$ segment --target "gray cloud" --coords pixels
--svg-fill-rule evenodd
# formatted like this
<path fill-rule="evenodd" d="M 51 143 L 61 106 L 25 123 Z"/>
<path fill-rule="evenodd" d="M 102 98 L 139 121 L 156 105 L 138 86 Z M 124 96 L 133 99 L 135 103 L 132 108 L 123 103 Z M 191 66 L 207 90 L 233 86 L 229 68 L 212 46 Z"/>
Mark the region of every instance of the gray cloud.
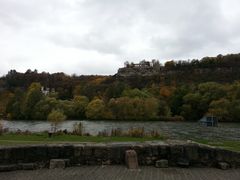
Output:
<path fill-rule="evenodd" d="M 130 0 L 113 1 L 111 0 L 69 0 L 1 0 L 0 3 L 0 74 L 5 74 L 10 69 L 14 68 L 21 71 L 24 71 L 29 68 L 52 72 L 63 71 L 70 74 L 74 73 L 81 74 L 114 74 L 119 66 L 126 60 L 133 61 L 137 61 L 143 59 L 159 59 L 163 62 L 170 59 L 195 58 L 200 58 L 207 55 L 212 56 L 222 53 L 238 53 L 240 50 L 240 12 L 239 8 L 240 4 L 239 0 L 167 0 Z"/>

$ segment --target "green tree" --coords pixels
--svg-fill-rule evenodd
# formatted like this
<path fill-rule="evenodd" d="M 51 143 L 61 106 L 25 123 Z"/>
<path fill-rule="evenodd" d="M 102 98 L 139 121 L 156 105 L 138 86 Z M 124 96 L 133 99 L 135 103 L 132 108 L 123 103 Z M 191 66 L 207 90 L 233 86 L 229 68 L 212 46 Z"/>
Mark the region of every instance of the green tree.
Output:
<path fill-rule="evenodd" d="M 171 116 L 171 110 L 168 105 L 166 101 L 162 100 L 160 100 L 159 103 L 159 110 L 158 108 L 159 114 L 160 116 L 169 117 Z"/>
<path fill-rule="evenodd" d="M 25 101 L 23 106 L 24 108 L 23 112 L 26 119 L 31 119 L 32 117 L 32 112 L 35 106 L 42 98 L 41 86 L 40 83 L 32 83 L 28 89 L 26 96 Z"/>
<path fill-rule="evenodd" d="M 174 115 L 180 115 L 180 114 L 182 110 L 182 105 L 184 104 L 184 100 L 183 99 L 185 95 L 189 92 L 188 88 L 184 86 L 181 86 L 176 89 L 171 97 L 170 104 L 171 111 L 173 114 Z"/>
<path fill-rule="evenodd" d="M 8 106 L 9 103 L 13 103 L 17 100 L 14 97 L 16 96 L 12 93 L 8 91 L 0 91 L 0 117 L 1 119 L 4 115 L 5 116 Z M 1 82 L 0 84 L 1 86 Z"/>
<path fill-rule="evenodd" d="M 24 92 L 19 89 L 16 89 L 12 95 L 12 96 L 9 100 L 6 105 L 6 112 L 7 116 L 9 119 L 13 119 L 17 120 L 19 119 L 23 119 L 22 104 L 23 104 L 24 96 Z"/>
<path fill-rule="evenodd" d="M 200 119 L 205 113 L 206 111 L 207 113 L 208 107 L 207 100 L 202 96 L 198 93 L 189 93 L 183 97 L 184 103 L 181 109 L 182 109 L 181 114 L 185 119 L 191 121 Z"/>
<path fill-rule="evenodd" d="M 152 96 L 147 90 L 140 90 L 136 88 L 134 89 L 127 89 L 123 91 L 122 96 L 133 98 L 137 97 L 142 98 L 148 98 Z"/>
<path fill-rule="evenodd" d="M 112 98 L 116 98 L 120 97 L 122 93 L 125 88 L 126 85 L 124 83 L 120 82 L 116 81 L 118 82 L 113 82 L 113 83 L 109 85 L 104 94 L 104 96 L 108 99 Z"/>
<path fill-rule="evenodd" d="M 85 96 L 75 96 L 73 100 L 74 116 L 79 119 L 85 118 L 85 113 L 87 106 L 89 102 L 89 99 Z"/>
<path fill-rule="evenodd" d="M 46 97 L 39 101 L 35 106 L 33 110 L 33 119 L 36 120 L 46 120 L 48 115 L 52 110 L 57 108 L 59 103 L 57 99 L 53 97 L 50 97 L 46 96 Z"/>
<path fill-rule="evenodd" d="M 68 118 L 74 118 L 75 116 L 74 108 L 74 104 L 73 101 L 67 100 L 58 100 L 58 103 L 57 108 L 63 111 L 64 113 L 67 117 Z"/>
<path fill-rule="evenodd" d="M 199 92 L 208 102 L 209 104 L 212 100 L 216 100 L 222 98 L 226 96 L 226 89 L 225 91 L 224 86 L 218 83 L 214 82 L 205 82 L 207 83 L 202 83 L 198 85 L 198 88 Z"/>
<path fill-rule="evenodd" d="M 58 125 L 64 121 L 65 119 L 66 121 L 66 117 L 62 111 L 58 110 L 52 110 L 50 114 L 49 114 L 47 119 L 49 120 L 47 121 L 50 121 L 53 128 L 54 128 L 54 132 L 56 132 Z"/>
<path fill-rule="evenodd" d="M 230 104 L 229 112 L 230 120 L 233 121 L 240 121 L 240 101 L 238 98 L 237 100 L 233 100 Z"/>

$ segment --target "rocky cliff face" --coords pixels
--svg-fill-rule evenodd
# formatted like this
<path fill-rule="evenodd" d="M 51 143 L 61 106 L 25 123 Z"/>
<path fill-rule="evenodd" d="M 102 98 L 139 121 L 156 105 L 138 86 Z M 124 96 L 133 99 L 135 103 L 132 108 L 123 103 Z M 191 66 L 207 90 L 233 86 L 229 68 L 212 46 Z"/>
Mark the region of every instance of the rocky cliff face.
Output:
<path fill-rule="evenodd" d="M 192 68 L 172 69 L 168 69 L 164 67 L 158 68 L 160 69 L 155 69 L 152 67 L 123 67 L 125 68 L 120 68 L 115 76 L 116 77 L 122 81 L 128 82 L 128 80 L 130 84 L 134 84 L 138 83 L 146 85 L 148 82 L 152 82 L 159 83 L 159 82 L 168 83 L 174 82 L 178 84 L 181 83 L 199 83 L 211 81 L 222 83 L 226 83 L 232 82 L 238 80 L 240 80 L 240 67 L 233 67 L 211 68 Z"/>
<path fill-rule="evenodd" d="M 152 67 L 123 67 L 125 68 L 120 68 L 117 73 L 116 76 L 124 77 L 137 76 L 151 76 L 159 74 L 159 71 L 156 70 Z"/>

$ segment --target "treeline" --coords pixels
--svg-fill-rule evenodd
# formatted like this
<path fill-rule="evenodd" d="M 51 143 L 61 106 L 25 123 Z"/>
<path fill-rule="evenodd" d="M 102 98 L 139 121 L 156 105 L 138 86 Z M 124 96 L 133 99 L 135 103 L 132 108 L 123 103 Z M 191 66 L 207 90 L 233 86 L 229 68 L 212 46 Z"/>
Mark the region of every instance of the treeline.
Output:
<path fill-rule="evenodd" d="M 240 65 L 240 54 L 231 54 L 223 56 L 221 54 L 216 57 L 205 57 L 200 60 L 196 59 L 185 61 L 187 60 L 183 60 L 175 61 L 174 60 L 168 61 L 164 64 L 164 68 L 167 70 L 177 70 L 199 68 L 228 68 L 233 67 L 231 68 L 239 67 Z"/>
<path fill-rule="evenodd" d="M 69 100 L 62 100 L 58 98 L 58 92 L 50 92 L 46 95 L 42 92 L 40 83 L 32 83 L 26 92 L 17 89 L 14 94 L 8 95 L 9 99 L 6 108 L 6 114 L 8 119 L 40 120 L 45 120 L 48 116 L 53 110 L 58 110 L 62 112 L 66 115 L 68 119 L 106 119 L 133 120 L 158 119 L 158 107 L 159 109 L 158 99 L 153 97 L 146 91 L 141 91 L 137 89 L 131 89 L 123 90 L 120 98 L 112 98 L 108 100 L 102 98 L 97 96 L 90 100 L 87 96 L 83 96 L 79 94 L 79 87 L 76 87 L 74 93 L 76 93 L 73 99 Z"/>
<path fill-rule="evenodd" d="M 124 120 L 182 120 L 193 121 L 198 120 L 203 116 L 207 114 L 213 115 L 218 117 L 220 121 L 240 121 L 240 82 L 236 82 L 231 84 L 221 84 L 214 82 L 208 82 L 195 85 L 184 85 L 176 87 L 172 86 L 161 86 L 153 85 L 152 87 L 141 89 L 136 89 L 124 88 L 118 92 L 116 92 L 116 97 L 108 98 L 105 96 L 99 96 L 97 95 L 91 99 L 89 97 L 82 95 L 77 86 L 74 92 L 74 98 L 67 100 L 62 100 L 58 98 L 58 92 L 51 92 L 45 96 L 42 92 L 40 83 L 32 83 L 26 92 L 16 88 L 15 93 L 7 92 L 0 97 L 7 102 L 5 109 L 1 108 L 5 112 L 1 112 L 9 119 L 40 120 L 46 120 L 49 114 L 55 110 L 61 111 L 68 119 L 95 119 Z M 0 106 L 4 106 L 3 102 Z"/>
<path fill-rule="evenodd" d="M 54 73 L 52 74 L 45 72 L 38 73 L 38 70 L 28 70 L 24 73 L 17 72 L 16 70 L 10 70 L 7 75 L 0 78 L 0 89 L 6 89 L 13 92 L 17 87 L 25 90 L 34 82 L 39 82 L 42 86 L 55 89 L 58 93 L 58 97 L 61 99 L 72 99 L 74 95 L 74 90 L 76 86 L 80 86 L 82 94 L 92 98 L 98 94 L 103 94 L 108 88 L 110 92 L 120 81 L 125 86 L 127 86 L 140 89 L 151 86 L 154 84 L 181 85 L 188 83 L 199 83 L 211 81 L 223 83 L 233 82 L 240 79 L 240 54 L 230 54 L 225 56 L 219 55 L 216 57 L 205 57 L 200 60 L 195 59 L 186 61 L 182 60 L 176 61 L 168 61 L 163 65 L 156 63 L 159 61 L 153 60 L 153 62 L 160 68 L 159 73 L 149 77 L 135 76 L 121 78 L 116 75 L 112 76 L 87 76 L 67 75 L 63 73 Z"/>
<path fill-rule="evenodd" d="M 115 76 L 85 76 L 67 75 L 63 73 L 56 73 L 52 74 L 44 72 L 40 73 L 29 70 L 24 73 L 20 73 L 14 70 L 9 71 L 7 75 L 0 78 L 0 115 L 2 118 L 17 119 L 46 119 L 49 113 L 54 110 L 58 110 L 64 113 L 68 119 L 86 119 L 149 120 L 157 120 L 161 119 L 170 120 L 180 120 L 184 119 L 190 121 L 198 120 L 207 113 L 218 116 L 221 121 L 240 121 L 240 88 L 238 80 L 240 80 L 240 54 L 233 54 L 224 56 L 220 55 L 216 57 L 206 57 L 200 60 L 184 61 L 169 61 L 165 63 L 159 75 L 149 76 L 145 77 L 141 76 L 132 76 L 127 78 Z M 42 87 L 49 88 L 50 92 L 45 95 L 41 89 Z"/>

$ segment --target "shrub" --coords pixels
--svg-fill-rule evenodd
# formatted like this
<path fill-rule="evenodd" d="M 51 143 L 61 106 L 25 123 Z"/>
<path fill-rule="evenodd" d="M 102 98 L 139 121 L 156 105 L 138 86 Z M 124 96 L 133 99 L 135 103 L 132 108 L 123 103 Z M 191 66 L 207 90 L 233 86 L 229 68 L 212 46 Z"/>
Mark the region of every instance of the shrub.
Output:
<path fill-rule="evenodd" d="M 109 136 L 109 134 L 107 130 L 103 130 L 103 131 L 98 132 L 98 136 L 107 137 Z"/>
<path fill-rule="evenodd" d="M 145 133 L 143 126 L 142 128 L 130 128 L 127 133 L 127 136 L 134 137 L 144 137 Z"/>
<path fill-rule="evenodd" d="M 76 135 L 82 136 L 84 131 L 83 129 L 83 125 L 80 121 L 79 123 L 74 123 L 73 128 L 73 134 Z"/>
<path fill-rule="evenodd" d="M 160 121 L 184 121 L 185 120 L 184 117 L 180 116 L 169 117 L 161 116 L 159 118 Z"/>
<path fill-rule="evenodd" d="M 3 125 L 1 121 L 0 122 L 0 135 L 2 135 L 4 131 Z"/>
<path fill-rule="evenodd" d="M 53 111 L 49 114 L 47 119 L 51 122 L 53 129 L 54 127 L 54 132 L 56 132 L 57 128 L 58 125 L 66 119 L 66 117 L 62 111 L 58 110 L 51 110 Z"/>
<path fill-rule="evenodd" d="M 158 131 L 154 130 L 152 130 L 151 132 L 150 130 L 149 136 L 155 138 L 159 138 L 160 137 L 160 133 Z"/>
<path fill-rule="evenodd" d="M 121 129 L 119 128 L 115 129 L 112 129 L 111 132 L 111 136 L 123 136 L 123 133 Z"/>

